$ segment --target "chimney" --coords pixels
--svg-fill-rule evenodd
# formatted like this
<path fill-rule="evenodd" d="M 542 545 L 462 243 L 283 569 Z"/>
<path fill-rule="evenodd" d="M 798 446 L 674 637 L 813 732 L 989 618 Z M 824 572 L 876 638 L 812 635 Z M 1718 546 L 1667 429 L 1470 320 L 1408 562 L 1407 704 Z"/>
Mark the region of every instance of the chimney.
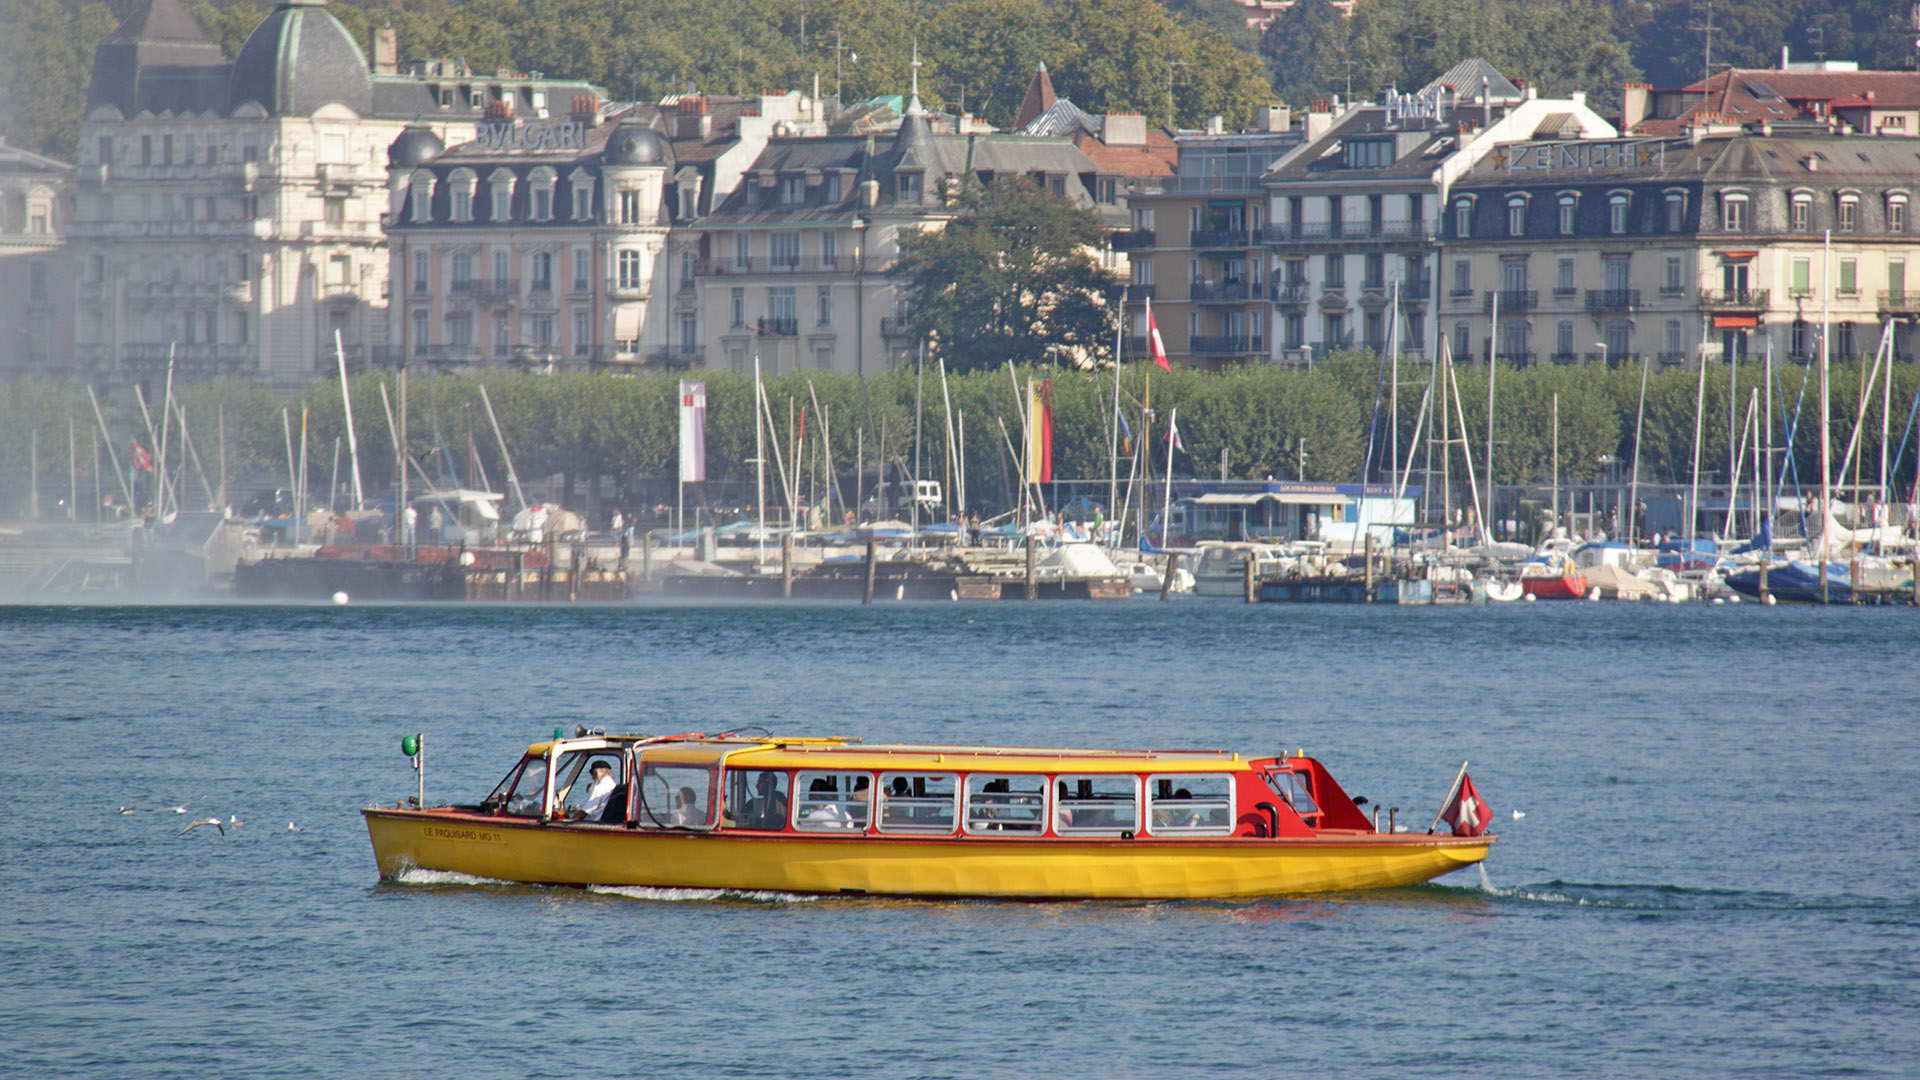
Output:
<path fill-rule="evenodd" d="M 1621 126 L 1623 134 L 1630 133 L 1648 117 L 1651 86 L 1645 83 L 1625 83 L 1622 92 L 1622 119 Z"/>
<path fill-rule="evenodd" d="M 1102 142 L 1109 146 L 1143 146 L 1146 141 L 1146 123 L 1143 115 L 1135 113 L 1114 112 L 1103 116 L 1102 131 Z"/>
<path fill-rule="evenodd" d="M 1789 48 L 1787 45 L 1783 44 L 1781 48 L 1780 59 L 1780 71 L 1786 71 L 1790 69 Z"/>
<path fill-rule="evenodd" d="M 1330 129 L 1333 117 L 1325 100 L 1311 102 L 1309 111 L 1305 119 L 1305 139 L 1310 141 L 1323 135 Z"/>
<path fill-rule="evenodd" d="M 511 120 L 513 113 L 513 101 L 510 97 L 502 100 L 487 102 L 486 115 L 489 120 Z"/>
<path fill-rule="evenodd" d="M 879 194 L 879 184 L 877 180 L 870 179 L 860 182 L 859 201 L 862 209 L 871 209 L 877 205 Z"/>
<path fill-rule="evenodd" d="M 1271 104 L 1259 107 L 1256 118 L 1258 129 L 1267 132 L 1284 132 L 1290 128 L 1291 118 L 1291 110 L 1288 106 Z"/>
<path fill-rule="evenodd" d="M 590 126 L 597 117 L 598 109 L 598 100 L 596 96 L 589 94 L 577 94 L 572 96 L 572 102 L 570 112 L 570 119 Z"/>
<path fill-rule="evenodd" d="M 1208 119 L 1206 127 L 1206 133 L 1210 135 L 1219 135 L 1224 134 L 1224 121 L 1222 115 L 1216 114 Z"/>
<path fill-rule="evenodd" d="M 389 24 L 376 28 L 373 34 L 372 65 L 374 75 L 395 75 L 398 71 L 398 61 L 397 30 Z"/>

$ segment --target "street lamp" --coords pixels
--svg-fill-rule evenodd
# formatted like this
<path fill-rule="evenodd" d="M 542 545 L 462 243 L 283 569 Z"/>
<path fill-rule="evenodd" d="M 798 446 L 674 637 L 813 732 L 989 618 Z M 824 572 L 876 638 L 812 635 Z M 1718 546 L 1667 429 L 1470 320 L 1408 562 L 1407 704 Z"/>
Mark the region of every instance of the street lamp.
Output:
<path fill-rule="evenodd" d="M 1595 343 L 1600 349 L 1602 354 L 1603 366 L 1610 366 L 1609 359 L 1609 347 L 1607 341 L 1599 341 Z"/>

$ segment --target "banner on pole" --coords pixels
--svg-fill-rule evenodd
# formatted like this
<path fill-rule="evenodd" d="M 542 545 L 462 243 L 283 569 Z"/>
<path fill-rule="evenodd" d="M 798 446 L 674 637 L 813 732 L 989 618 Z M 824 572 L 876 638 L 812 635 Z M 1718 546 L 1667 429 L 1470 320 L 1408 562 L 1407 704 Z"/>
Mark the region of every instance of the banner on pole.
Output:
<path fill-rule="evenodd" d="M 1027 457 L 1028 483 L 1052 483 L 1053 424 L 1052 407 L 1053 383 L 1050 379 L 1029 383 L 1028 424 L 1029 445 Z"/>
<path fill-rule="evenodd" d="M 704 382 L 684 381 L 680 381 L 680 441 L 679 450 L 680 470 L 679 477 L 682 482 L 700 483 L 705 481 L 705 427 L 706 395 Z"/>

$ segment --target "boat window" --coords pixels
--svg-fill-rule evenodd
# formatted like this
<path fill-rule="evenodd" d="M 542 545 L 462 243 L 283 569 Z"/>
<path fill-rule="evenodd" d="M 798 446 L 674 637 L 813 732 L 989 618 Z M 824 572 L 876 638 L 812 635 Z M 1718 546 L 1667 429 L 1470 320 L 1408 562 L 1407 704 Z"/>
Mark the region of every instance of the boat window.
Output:
<path fill-rule="evenodd" d="M 648 763 L 643 765 L 639 792 L 638 825 L 649 828 L 711 829 L 713 825 L 712 772 L 704 766 Z"/>
<path fill-rule="evenodd" d="M 1277 770 L 1265 773 L 1268 782 L 1275 792 L 1288 802 L 1295 812 L 1303 817 L 1318 814 L 1320 810 L 1311 795 L 1305 777 L 1295 772 Z"/>
<path fill-rule="evenodd" d="M 894 773 L 881 773 L 879 830 L 883 832 L 949 834 L 954 831 L 957 815 L 957 776 L 953 774 Z"/>
<path fill-rule="evenodd" d="M 1176 774 L 1149 778 L 1150 805 L 1149 810 L 1150 831 L 1155 834 L 1226 835 L 1232 831 L 1232 778 L 1225 774 Z"/>
<path fill-rule="evenodd" d="M 871 775 L 864 773 L 801 771 L 795 775 L 795 790 L 799 793 L 795 802 L 794 827 L 808 831 L 846 831 L 863 830 L 868 826 L 871 806 Z"/>
<path fill-rule="evenodd" d="M 1070 835 L 1117 834 L 1124 831 L 1138 831 L 1139 784 L 1135 776 L 1110 774 L 1092 776 L 1059 776 L 1055 782 L 1054 828 L 1057 834 Z"/>
<path fill-rule="evenodd" d="M 785 828 L 789 814 L 790 800 L 790 776 L 783 770 L 757 769 L 728 769 L 726 776 L 724 824 L 729 828 L 779 830 Z"/>
<path fill-rule="evenodd" d="M 579 820 L 624 822 L 626 801 L 620 787 L 623 777 L 621 754 L 617 749 L 574 751 L 563 756 L 556 777 L 555 816 L 570 820 Z M 601 777 L 594 776 L 595 766 L 605 764 L 609 770 Z"/>
<path fill-rule="evenodd" d="M 1021 833 L 1037 835 L 1043 831 L 1045 823 L 1045 802 L 1047 778 L 1043 775 L 1023 774 L 972 774 L 967 779 L 966 831 L 973 834 L 994 833 Z"/>
<path fill-rule="evenodd" d="M 544 755 L 526 757 L 517 781 L 505 797 L 502 805 L 506 814 L 518 816 L 537 817 L 543 813 L 547 774 L 547 760 Z"/>

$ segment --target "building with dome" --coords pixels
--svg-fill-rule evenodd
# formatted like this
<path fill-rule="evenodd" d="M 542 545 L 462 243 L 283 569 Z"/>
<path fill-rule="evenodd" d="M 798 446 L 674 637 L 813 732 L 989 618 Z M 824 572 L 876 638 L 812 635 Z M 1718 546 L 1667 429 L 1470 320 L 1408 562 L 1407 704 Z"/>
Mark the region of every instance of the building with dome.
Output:
<path fill-rule="evenodd" d="M 144 0 L 98 48 L 82 127 L 71 239 L 77 286 L 73 353 L 75 374 L 127 399 L 135 382 L 156 390 L 172 357 L 178 379 L 246 378 L 289 391 L 335 369 L 336 339 L 351 369 L 366 366 L 388 342 L 388 254 L 383 230 L 390 160 L 427 160 L 447 145 L 472 141 L 477 122 L 543 118 L 598 89 L 587 84 L 504 72 L 479 73 L 450 58 L 399 63 L 399 43 L 391 27 L 374 31 L 372 61 L 322 0 L 282 0 L 229 61 L 180 0 Z"/>

